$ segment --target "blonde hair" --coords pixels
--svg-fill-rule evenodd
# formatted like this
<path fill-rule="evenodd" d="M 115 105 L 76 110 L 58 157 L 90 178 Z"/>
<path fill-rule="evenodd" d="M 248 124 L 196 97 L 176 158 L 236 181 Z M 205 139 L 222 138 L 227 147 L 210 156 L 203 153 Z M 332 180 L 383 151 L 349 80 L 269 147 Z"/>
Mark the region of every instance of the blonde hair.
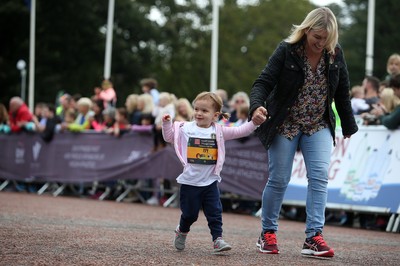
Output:
<path fill-rule="evenodd" d="M 143 113 L 152 113 L 154 106 L 153 97 L 149 94 L 143 93 L 145 94 L 141 94 L 138 98 L 138 101 L 142 101 L 144 106 L 142 112 Z"/>
<path fill-rule="evenodd" d="M 159 100 L 166 100 L 167 104 L 171 103 L 172 102 L 172 98 L 170 93 L 166 92 L 161 92 L 159 95 Z"/>
<path fill-rule="evenodd" d="M 354 97 L 360 97 L 360 96 L 364 97 L 364 91 L 363 87 L 359 85 L 356 85 L 351 88 L 351 96 Z"/>
<path fill-rule="evenodd" d="M 393 89 L 389 88 L 384 88 L 386 89 L 383 89 L 380 95 L 380 103 L 382 103 L 385 107 L 387 112 L 391 112 L 400 104 L 400 100 L 394 93 Z"/>
<path fill-rule="evenodd" d="M 175 104 L 176 108 L 176 114 L 184 119 L 189 121 L 192 120 L 193 116 L 193 111 L 194 113 L 192 106 L 189 101 L 189 100 L 185 98 L 181 98 L 177 100 Z M 178 108 L 180 104 L 184 105 L 186 109 L 187 113 L 186 117 L 183 117 L 183 115 L 179 113 L 179 109 Z"/>
<path fill-rule="evenodd" d="M 91 108 L 93 103 L 92 104 L 92 100 L 91 99 L 86 97 L 84 97 L 80 98 L 77 102 L 77 106 L 88 106 L 86 107 Z"/>
<path fill-rule="evenodd" d="M 227 113 L 222 113 L 222 109 L 223 103 L 221 97 L 216 94 L 217 93 L 209 92 L 203 92 L 199 94 L 198 94 L 196 98 L 194 99 L 193 104 L 197 102 L 195 101 L 202 100 L 211 101 L 212 104 L 214 108 L 215 112 L 219 113 L 226 119 L 228 119 L 230 115 Z"/>
<path fill-rule="evenodd" d="M 125 103 L 128 113 L 131 113 L 135 111 L 136 110 L 139 96 L 138 94 L 131 94 L 127 96 L 126 103 Z"/>
<path fill-rule="evenodd" d="M 395 53 L 393 54 L 388 58 L 387 65 L 387 73 L 391 75 L 396 74 L 400 74 L 398 73 L 390 73 L 389 65 L 393 62 L 397 62 L 400 68 L 400 55 L 396 53 Z"/>
<path fill-rule="evenodd" d="M 300 41 L 304 37 L 305 33 L 311 30 L 319 31 L 320 30 L 326 30 L 328 34 L 327 41 L 325 47 L 328 51 L 328 53 L 335 54 L 335 48 L 338 42 L 338 27 L 336 17 L 330 9 L 326 7 L 321 7 L 313 10 L 309 13 L 300 25 L 293 25 L 292 31 L 290 35 L 285 39 L 285 41 L 292 44 Z"/>

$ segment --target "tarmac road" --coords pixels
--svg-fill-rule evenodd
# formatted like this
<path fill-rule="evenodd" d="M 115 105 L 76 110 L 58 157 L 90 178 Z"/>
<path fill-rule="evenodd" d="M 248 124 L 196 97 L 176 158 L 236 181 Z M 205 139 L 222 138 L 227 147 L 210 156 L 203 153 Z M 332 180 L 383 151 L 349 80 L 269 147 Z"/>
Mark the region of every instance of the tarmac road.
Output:
<path fill-rule="evenodd" d="M 143 204 L 123 203 L 66 197 L 39 196 L 31 194 L 4 192 L 0 192 L 0 265 L 365 265 L 400 265 L 400 234 L 327 226 L 324 231 L 324 235 L 329 245 L 335 249 L 335 257 L 329 260 L 301 257 L 300 252 L 304 238 L 304 223 L 280 220 L 280 230 L 277 234 L 281 255 L 266 255 L 258 253 L 255 246 L 260 230 L 260 219 L 253 216 L 224 213 L 224 239 L 232 245 L 233 249 L 222 256 L 211 255 L 212 242 L 204 215 L 200 213 L 199 219 L 194 225 L 188 236 L 186 249 L 182 252 L 176 251 L 172 244 L 173 232 L 179 220 L 180 209 L 149 206 Z"/>

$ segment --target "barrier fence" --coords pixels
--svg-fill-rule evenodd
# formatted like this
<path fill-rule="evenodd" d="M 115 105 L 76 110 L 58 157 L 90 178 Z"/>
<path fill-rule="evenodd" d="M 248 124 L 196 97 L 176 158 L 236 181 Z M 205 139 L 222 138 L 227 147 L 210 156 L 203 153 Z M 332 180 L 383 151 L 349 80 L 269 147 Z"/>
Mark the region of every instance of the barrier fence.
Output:
<path fill-rule="evenodd" d="M 151 135 L 131 132 L 117 138 L 110 135 L 95 133 L 58 133 L 50 143 L 44 142 L 39 135 L 25 133 L 9 135 L 0 135 L 0 179 L 23 181 L 33 176 L 39 181 L 70 183 L 115 180 L 154 179 L 160 178 L 173 180 L 182 172 L 182 166 L 171 146 L 156 152 L 151 152 L 153 144 Z M 391 131 L 379 126 L 361 126 L 359 132 L 349 139 L 344 139 L 339 135 L 336 140 L 337 144 L 333 150 L 329 172 L 328 197 L 328 207 L 351 210 L 393 213 L 400 213 L 400 130 Z M 244 196 L 253 199 L 260 200 L 268 176 L 267 165 L 267 154 L 256 137 L 252 136 L 243 139 L 226 141 L 226 161 L 221 175 L 223 179 L 220 185 L 221 190 Z M 291 180 L 286 193 L 285 202 L 304 206 L 307 189 L 307 180 L 305 168 L 301 153 L 296 153 Z"/>

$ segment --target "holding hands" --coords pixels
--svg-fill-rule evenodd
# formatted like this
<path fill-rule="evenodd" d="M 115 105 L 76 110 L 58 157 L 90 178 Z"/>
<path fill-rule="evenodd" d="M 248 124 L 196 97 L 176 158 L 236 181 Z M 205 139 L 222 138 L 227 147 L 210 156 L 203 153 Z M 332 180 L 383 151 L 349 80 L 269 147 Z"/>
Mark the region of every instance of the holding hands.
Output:
<path fill-rule="evenodd" d="M 259 125 L 260 125 L 266 121 L 268 113 L 266 109 L 264 107 L 260 106 L 253 112 L 252 119 L 253 123 L 258 126 Z"/>

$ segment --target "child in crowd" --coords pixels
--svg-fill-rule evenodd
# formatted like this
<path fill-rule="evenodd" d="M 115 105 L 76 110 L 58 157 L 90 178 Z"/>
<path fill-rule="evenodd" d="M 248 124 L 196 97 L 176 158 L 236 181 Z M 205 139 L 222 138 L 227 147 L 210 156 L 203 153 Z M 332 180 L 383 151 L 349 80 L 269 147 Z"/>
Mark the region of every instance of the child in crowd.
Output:
<path fill-rule="evenodd" d="M 140 125 L 141 115 L 141 111 L 137 109 L 139 96 L 138 94 L 130 94 L 126 99 L 125 104 L 125 108 L 126 106 L 129 116 L 129 123 L 132 125 Z"/>
<path fill-rule="evenodd" d="M 130 130 L 130 125 L 128 119 L 128 113 L 125 107 L 121 107 L 116 109 L 115 118 L 115 122 L 112 128 L 107 129 L 107 132 L 112 134 L 117 137 L 126 132 L 129 130 Z"/>
<path fill-rule="evenodd" d="M 153 116 L 155 117 L 154 128 L 154 151 L 156 151 L 160 149 L 165 147 L 166 144 L 163 138 L 162 133 L 162 118 L 164 114 L 169 114 L 172 120 L 174 120 L 175 116 L 175 107 L 172 101 L 171 96 L 170 94 L 166 92 L 162 92 L 159 96 L 159 103 L 157 107 L 153 110 Z"/>
<path fill-rule="evenodd" d="M 94 113 L 94 115 L 93 116 L 89 118 L 90 122 L 90 129 L 97 130 L 95 131 L 99 131 L 102 129 L 103 121 L 104 123 L 103 113 L 104 109 L 104 105 L 102 100 L 94 100 L 93 103 L 92 109 Z"/>
<path fill-rule="evenodd" d="M 237 116 L 238 120 L 234 123 L 235 126 L 239 126 L 243 124 L 247 121 L 249 113 L 249 107 L 245 105 L 241 105 L 237 110 Z"/>
<path fill-rule="evenodd" d="M 132 131 L 141 132 L 147 132 L 151 133 L 153 128 L 153 121 L 154 119 L 152 115 L 150 114 L 144 114 L 141 116 L 140 125 L 134 124 L 131 126 Z"/>
<path fill-rule="evenodd" d="M 202 208 L 208 222 L 212 237 L 214 253 L 230 250 L 231 246 L 222 239 L 222 208 L 218 184 L 221 180 L 220 174 L 225 158 L 225 141 L 231 139 L 240 138 L 249 135 L 260 124 L 267 119 L 261 114 L 255 113 L 251 122 L 247 122 L 238 127 L 225 127 L 215 122 L 221 114 L 221 110 L 223 104 L 221 98 L 214 93 L 210 92 L 202 92 L 195 99 L 193 103 L 194 107 L 194 121 L 190 122 L 177 121 L 172 124 L 172 118 L 170 114 L 165 114 L 162 119 L 162 131 L 165 141 L 173 143 L 177 155 L 184 166 L 183 173 L 176 178 L 180 186 L 180 207 L 182 212 L 180 222 L 175 231 L 175 236 L 174 245 L 177 250 L 183 250 L 185 247 L 185 242 L 191 226 L 198 218 L 200 208 Z M 227 118 L 227 114 L 222 114 Z"/>
<path fill-rule="evenodd" d="M 184 98 L 181 98 L 177 100 L 176 105 L 176 114 L 175 121 L 191 121 L 193 117 L 193 109 L 188 99 Z"/>
<path fill-rule="evenodd" d="M 351 97 L 352 95 L 351 101 L 352 111 L 353 109 L 353 114 L 359 114 L 362 112 L 370 109 L 370 105 L 366 103 L 365 99 L 364 98 L 365 94 L 363 89 L 362 87 L 357 85 L 358 86 L 353 86 L 351 90 Z"/>

